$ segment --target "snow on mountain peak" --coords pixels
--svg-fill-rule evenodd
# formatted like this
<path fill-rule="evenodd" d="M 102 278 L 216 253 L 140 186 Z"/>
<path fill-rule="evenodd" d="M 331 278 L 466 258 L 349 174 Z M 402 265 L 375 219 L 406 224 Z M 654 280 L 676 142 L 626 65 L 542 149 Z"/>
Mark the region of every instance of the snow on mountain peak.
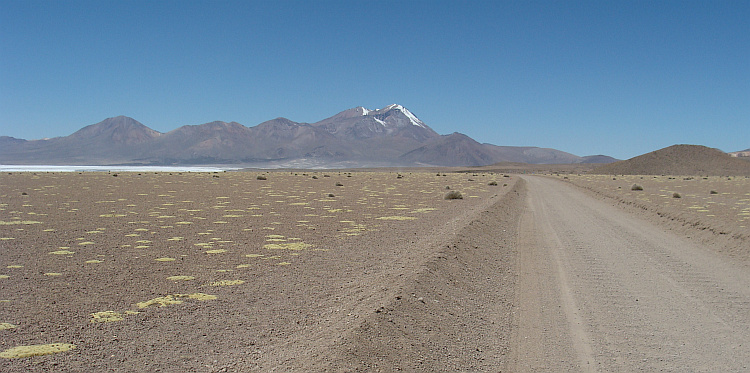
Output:
<path fill-rule="evenodd" d="M 401 105 L 396 104 L 392 104 L 378 110 L 370 110 L 362 106 L 357 107 L 348 111 L 347 112 L 349 116 L 365 116 L 373 118 L 378 123 L 386 127 L 386 123 L 385 121 L 386 117 L 384 114 L 390 111 L 395 110 L 403 114 L 409 121 L 413 125 L 423 128 L 427 128 L 423 122 L 407 109 Z"/>
<path fill-rule="evenodd" d="M 385 111 L 392 110 L 398 110 L 402 112 L 410 121 L 414 125 L 420 127 L 425 128 L 424 123 L 413 114 L 409 110 L 402 106 L 397 104 L 392 104 L 381 110 Z"/>

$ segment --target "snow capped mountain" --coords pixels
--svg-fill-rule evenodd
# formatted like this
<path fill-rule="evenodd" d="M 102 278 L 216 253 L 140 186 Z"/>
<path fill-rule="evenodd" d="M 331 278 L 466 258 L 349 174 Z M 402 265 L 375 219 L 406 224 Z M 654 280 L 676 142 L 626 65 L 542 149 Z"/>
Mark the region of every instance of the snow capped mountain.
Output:
<path fill-rule="evenodd" d="M 424 128 L 426 127 L 425 124 L 406 108 L 400 105 L 396 104 L 392 104 L 381 110 L 382 111 L 396 111 L 400 112 L 409 119 L 412 125 Z"/>
<path fill-rule="evenodd" d="M 197 125 L 186 125 L 165 133 L 156 132 L 131 118 L 120 116 L 87 126 L 68 136 L 44 140 L 29 141 L 0 136 L 0 164 L 51 164 L 74 165 L 140 164 L 158 165 L 173 164 L 244 164 L 256 167 L 362 167 L 427 165 L 436 166 L 478 166 L 503 161 L 538 163 L 562 162 L 567 163 L 581 162 L 581 157 L 551 149 L 527 147 L 504 147 L 480 143 L 460 133 L 443 136 L 439 135 L 404 106 L 392 104 L 377 110 L 371 110 L 361 106 L 349 109 L 315 123 L 298 123 L 285 118 L 278 118 L 250 127 L 234 122 L 214 122 Z"/>
<path fill-rule="evenodd" d="M 341 139 L 351 141 L 375 138 L 408 139 L 407 141 L 415 141 L 420 142 L 440 136 L 415 115 L 403 106 L 397 104 L 393 104 L 377 110 L 371 110 L 360 106 L 355 108 L 346 110 L 336 115 L 313 124 L 316 128 L 321 128 Z"/>
<path fill-rule="evenodd" d="M 393 111 L 401 114 L 407 118 L 412 125 L 424 128 L 427 128 L 425 124 L 410 111 L 401 105 L 397 104 L 392 104 L 378 110 L 370 110 L 361 106 L 350 110 L 354 110 L 364 116 L 373 116 L 376 122 L 382 125 L 387 125 L 384 119 L 391 115 L 389 112 Z"/>

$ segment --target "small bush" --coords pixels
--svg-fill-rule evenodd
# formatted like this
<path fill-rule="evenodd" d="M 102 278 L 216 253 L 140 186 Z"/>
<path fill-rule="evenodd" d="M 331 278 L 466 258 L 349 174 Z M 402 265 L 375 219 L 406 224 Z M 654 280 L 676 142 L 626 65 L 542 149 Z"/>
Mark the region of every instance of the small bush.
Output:
<path fill-rule="evenodd" d="M 313 174 L 312 179 L 318 179 L 318 177 L 314 175 Z"/>
<path fill-rule="evenodd" d="M 463 199 L 463 195 L 458 191 L 451 191 L 447 193 L 444 198 L 447 200 L 459 199 Z"/>
<path fill-rule="evenodd" d="M 450 186 L 446 186 L 445 188 L 446 190 L 450 190 L 452 188 Z"/>
<path fill-rule="evenodd" d="M 681 195 L 679 193 L 675 192 L 674 192 L 672 196 L 674 198 L 681 198 Z"/>
<path fill-rule="evenodd" d="M 267 177 L 263 175 L 259 175 L 255 178 L 258 180 L 267 180 Z"/>
<path fill-rule="evenodd" d="M 492 181 L 488 183 L 488 185 L 492 186 L 496 186 L 499 184 L 495 181 Z"/>
<path fill-rule="evenodd" d="M 328 197 L 332 198 L 336 196 L 332 193 L 328 193 L 330 194 L 327 194 L 327 198 Z"/>
<path fill-rule="evenodd" d="M 637 184 L 633 184 L 631 188 L 632 191 L 642 191 L 643 189 L 643 187 L 642 186 Z"/>
<path fill-rule="evenodd" d="M 710 194 L 718 194 L 718 192 L 714 190 L 712 190 L 711 189 Z"/>
<path fill-rule="evenodd" d="M 337 182 L 336 181 L 335 186 L 343 186 L 343 184 L 339 182 Z"/>

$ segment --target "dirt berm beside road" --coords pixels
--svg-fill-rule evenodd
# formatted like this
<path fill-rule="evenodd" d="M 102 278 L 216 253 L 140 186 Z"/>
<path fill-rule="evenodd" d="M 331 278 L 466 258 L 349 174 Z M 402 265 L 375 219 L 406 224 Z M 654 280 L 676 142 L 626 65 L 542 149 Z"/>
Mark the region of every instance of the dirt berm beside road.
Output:
<path fill-rule="evenodd" d="M 300 350 L 298 344 L 287 344 L 288 351 L 276 351 L 270 360 L 258 362 L 257 367 L 297 371 L 505 371 L 508 361 L 513 320 L 512 313 L 516 276 L 516 229 L 524 203 L 525 181 L 519 180 L 505 194 L 489 200 L 483 207 L 455 219 L 444 227 L 435 227 L 434 233 L 417 241 L 408 250 L 392 252 L 402 258 L 382 258 L 400 260 L 400 264 L 377 271 L 353 276 L 338 296 L 342 299 L 342 307 L 353 309 L 348 315 L 353 320 L 340 320 L 338 325 L 311 335 L 299 335 L 293 339 L 300 341 L 309 340 L 310 350 Z M 278 356 L 288 356 L 287 361 L 279 361 Z M 375 258 L 361 258 L 367 261 Z"/>

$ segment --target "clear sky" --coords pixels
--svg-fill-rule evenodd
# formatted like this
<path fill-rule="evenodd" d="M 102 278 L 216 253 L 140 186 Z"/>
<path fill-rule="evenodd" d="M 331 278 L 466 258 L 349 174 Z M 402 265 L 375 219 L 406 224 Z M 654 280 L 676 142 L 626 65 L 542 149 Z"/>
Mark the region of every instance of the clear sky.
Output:
<path fill-rule="evenodd" d="M 116 0 L 75 1 L 0 0 L 0 135 L 29 139 L 69 135 L 82 127 L 118 115 L 127 115 L 162 133 L 184 125 L 221 120 L 252 126 L 280 116 L 299 122 L 315 122 L 352 107 L 381 108 L 395 102 L 406 107 L 440 134 L 462 132 L 479 141 L 500 145 L 550 147 L 580 155 L 604 154 L 624 159 L 678 143 L 700 144 L 731 152 L 750 148 L 750 1 L 264 1 Z"/>

